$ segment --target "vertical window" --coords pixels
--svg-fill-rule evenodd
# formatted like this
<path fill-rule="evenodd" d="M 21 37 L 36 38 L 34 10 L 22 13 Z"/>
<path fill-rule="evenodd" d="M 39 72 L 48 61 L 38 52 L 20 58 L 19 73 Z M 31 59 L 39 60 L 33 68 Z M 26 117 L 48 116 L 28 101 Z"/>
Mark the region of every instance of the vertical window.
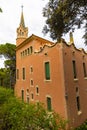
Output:
<path fill-rule="evenodd" d="M 34 94 L 32 92 L 31 94 L 31 98 L 33 101 L 34 97 Z"/>
<path fill-rule="evenodd" d="M 28 47 L 28 56 L 30 52 L 29 48 Z"/>
<path fill-rule="evenodd" d="M 76 89 L 76 100 L 77 110 L 80 111 L 80 101 L 79 90 L 77 86 Z"/>
<path fill-rule="evenodd" d="M 33 73 L 33 67 L 31 65 L 30 69 L 30 73 Z"/>
<path fill-rule="evenodd" d="M 73 66 L 73 70 L 74 78 L 77 78 L 76 66 L 76 62 L 73 60 L 72 62 Z"/>
<path fill-rule="evenodd" d="M 23 70 L 23 80 L 25 80 L 25 68 L 23 68 L 22 72 Z"/>
<path fill-rule="evenodd" d="M 50 80 L 50 66 L 49 62 L 45 62 L 45 76 L 46 80 Z"/>
<path fill-rule="evenodd" d="M 32 79 L 30 80 L 30 84 L 32 87 L 34 83 Z"/>
<path fill-rule="evenodd" d="M 27 55 L 27 50 L 25 50 L 25 55 Z"/>
<path fill-rule="evenodd" d="M 76 98 L 77 106 L 77 110 L 80 111 L 80 99 L 78 95 Z"/>
<path fill-rule="evenodd" d="M 24 34 L 24 32 L 22 32 L 22 37 Z"/>
<path fill-rule="evenodd" d="M 29 97 L 27 97 L 27 103 L 29 103 Z"/>
<path fill-rule="evenodd" d="M 22 90 L 21 93 L 22 101 L 24 101 L 24 90 Z"/>
<path fill-rule="evenodd" d="M 23 57 L 24 55 L 24 50 L 23 52 Z"/>
<path fill-rule="evenodd" d="M 34 53 L 33 52 L 33 48 L 34 47 L 30 46 L 30 54 Z"/>
<path fill-rule="evenodd" d="M 16 72 L 16 79 L 19 79 L 19 69 L 17 69 Z"/>
<path fill-rule="evenodd" d="M 85 63 L 83 63 L 83 67 L 84 77 L 86 77 L 87 76 L 86 72 L 86 68 Z"/>
<path fill-rule="evenodd" d="M 47 97 L 47 108 L 50 112 L 52 109 L 51 102 L 51 98 L 49 97 Z"/>
<path fill-rule="evenodd" d="M 36 94 L 39 95 L 39 89 L 37 85 L 36 88 Z"/>
<path fill-rule="evenodd" d="M 22 51 L 21 53 L 21 58 L 22 56 Z"/>

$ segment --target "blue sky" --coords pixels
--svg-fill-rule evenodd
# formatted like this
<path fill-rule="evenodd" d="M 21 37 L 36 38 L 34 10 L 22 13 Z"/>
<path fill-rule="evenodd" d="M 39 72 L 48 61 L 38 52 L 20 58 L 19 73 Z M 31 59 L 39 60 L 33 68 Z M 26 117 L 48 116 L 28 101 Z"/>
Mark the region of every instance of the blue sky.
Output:
<path fill-rule="evenodd" d="M 0 44 L 7 43 L 7 42 L 10 43 L 16 44 L 16 30 L 19 25 L 20 21 L 21 12 L 21 8 L 22 4 L 24 6 L 23 10 L 24 14 L 25 24 L 29 29 L 29 37 L 32 34 L 34 34 L 44 38 L 52 41 L 52 40 L 49 36 L 49 35 L 44 36 L 42 33 L 43 26 L 45 25 L 45 19 L 42 14 L 42 10 L 45 5 L 47 4 L 48 0 L 30 0 L 32 1 L 28 0 L 0 0 L 0 7 L 2 8 L 3 12 L 4 13 L 0 13 Z M 75 31 L 75 33 L 73 34 L 76 47 L 80 48 L 84 48 L 85 47 L 83 43 L 82 37 L 83 33 L 84 32 L 80 29 L 81 30 Z M 69 41 L 69 35 L 68 33 L 65 37 L 64 35 L 65 40 L 68 41 Z M 2 58 L 1 61 L 0 63 L 2 63 Z"/>

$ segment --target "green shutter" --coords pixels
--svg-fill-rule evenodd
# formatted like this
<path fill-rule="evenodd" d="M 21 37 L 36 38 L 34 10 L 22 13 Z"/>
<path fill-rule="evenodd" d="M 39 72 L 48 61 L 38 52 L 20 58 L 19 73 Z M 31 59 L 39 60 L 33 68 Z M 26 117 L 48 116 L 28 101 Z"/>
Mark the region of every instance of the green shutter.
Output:
<path fill-rule="evenodd" d="M 21 91 L 22 101 L 24 101 L 24 90 Z"/>
<path fill-rule="evenodd" d="M 51 110 L 51 98 L 49 97 L 47 97 L 47 108 L 50 112 Z"/>
<path fill-rule="evenodd" d="M 46 62 L 45 65 L 45 76 L 47 80 L 50 80 L 50 67 L 49 62 Z"/>

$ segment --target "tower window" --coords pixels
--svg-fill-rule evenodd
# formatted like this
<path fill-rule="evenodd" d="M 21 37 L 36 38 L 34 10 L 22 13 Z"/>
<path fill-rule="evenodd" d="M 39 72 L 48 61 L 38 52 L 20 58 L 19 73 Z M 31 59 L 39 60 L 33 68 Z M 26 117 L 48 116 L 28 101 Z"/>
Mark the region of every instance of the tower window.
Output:
<path fill-rule="evenodd" d="M 49 62 L 45 62 L 45 76 L 46 80 L 50 80 L 50 66 Z"/>
<path fill-rule="evenodd" d="M 24 32 L 22 32 L 22 37 L 24 34 Z"/>

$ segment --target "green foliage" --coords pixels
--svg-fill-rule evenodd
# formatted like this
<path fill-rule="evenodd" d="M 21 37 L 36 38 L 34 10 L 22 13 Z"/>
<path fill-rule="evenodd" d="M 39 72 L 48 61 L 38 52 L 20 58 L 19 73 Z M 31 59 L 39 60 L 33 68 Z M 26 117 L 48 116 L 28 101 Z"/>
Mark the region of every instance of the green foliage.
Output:
<path fill-rule="evenodd" d="M 1 44 L 0 47 L 0 55 L 2 55 L 7 59 L 14 60 L 15 58 L 15 53 L 16 45 L 8 43 L 4 44 Z"/>
<path fill-rule="evenodd" d="M 75 129 L 76 130 L 87 130 L 87 119 L 82 125 Z"/>
<path fill-rule="evenodd" d="M 2 12 L 2 9 L 0 7 L 0 12 Z"/>
<path fill-rule="evenodd" d="M 87 31 L 87 4 L 86 0 L 49 0 L 48 4 L 46 6 L 43 10 L 43 16 L 47 18 L 46 20 L 46 24 L 43 29 L 43 33 L 45 33 L 45 34 L 49 32 L 50 32 L 50 34 L 51 38 L 56 39 L 60 39 L 63 34 L 65 34 L 71 30 L 74 31 L 76 27 L 79 28 L 81 28 L 83 25 L 85 29 L 85 32 L 84 37 L 86 41 L 87 39 L 87 35 L 86 37 Z"/>
<path fill-rule="evenodd" d="M 15 77 L 16 73 L 15 75 L 16 71 L 16 45 L 8 43 L 4 44 L 1 44 L 0 47 L 0 55 L 5 57 L 5 62 L 4 60 L 5 68 L 4 74 L 5 78 L 4 81 L 8 82 L 8 84 L 6 85 L 4 82 L 5 86 L 7 86 L 13 87 L 15 83 Z"/>
<path fill-rule="evenodd" d="M 10 70 L 9 68 L 1 68 L 0 71 L 0 86 L 5 86 L 7 88 L 12 87 L 10 86 L 11 84 L 10 85 L 11 81 Z"/>
<path fill-rule="evenodd" d="M 43 104 L 40 103 L 36 104 L 29 104 L 25 103 L 18 99 L 14 97 L 13 92 L 13 91 L 8 89 L 2 88 L 0 88 L 0 121 L 1 121 L 0 125 L 0 129 L 5 130 L 43 130 L 41 129 L 48 130 L 65 130 L 67 122 L 67 121 L 64 120 L 64 119 L 54 112 L 49 113 L 49 112 L 46 111 L 43 105 Z"/>
<path fill-rule="evenodd" d="M 1 106 L 2 105 L 8 101 L 10 97 L 13 97 L 13 91 L 9 89 L 6 89 L 2 87 L 0 87 L 0 108 Z"/>

